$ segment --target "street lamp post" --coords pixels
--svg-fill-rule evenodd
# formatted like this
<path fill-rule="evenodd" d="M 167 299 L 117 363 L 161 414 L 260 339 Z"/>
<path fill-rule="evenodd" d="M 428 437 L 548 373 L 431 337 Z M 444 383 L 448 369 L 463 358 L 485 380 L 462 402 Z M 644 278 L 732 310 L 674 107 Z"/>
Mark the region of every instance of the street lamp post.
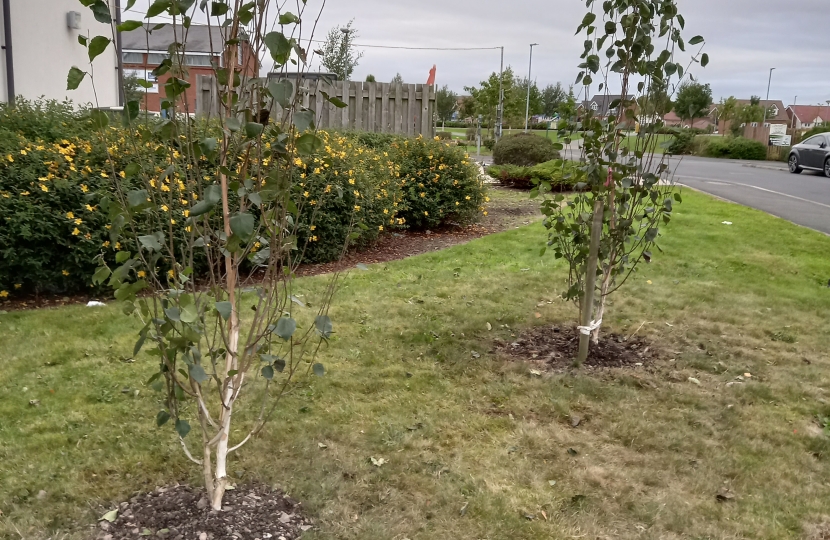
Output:
<path fill-rule="evenodd" d="M 496 126 L 494 135 L 497 143 L 502 136 L 503 116 L 503 101 L 504 95 L 503 91 L 504 53 L 504 48 L 502 45 L 501 50 L 501 58 L 499 80 L 499 91 L 497 111 Z"/>
<path fill-rule="evenodd" d="M 767 116 L 767 112 L 770 90 L 771 84 L 772 72 L 777 68 L 770 68 L 770 72 L 769 77 L 767 93 L 766 98 L 767 103 L 764 108 L 764 118 L 762 123 L 762 127 L 765 127 Z"/>
<path fill-rule="evenodd" d="M 530 52 L 529 67 L 527 83 L 527 91 L 526 112 L 525 133 L 529 132 L 528 131 L 529 121 L 529 104 L 531 83 L 532 61 L 532 57 L 533 47 L 538 45 L 538 43 L 531 43 L 530 46 Z"/>

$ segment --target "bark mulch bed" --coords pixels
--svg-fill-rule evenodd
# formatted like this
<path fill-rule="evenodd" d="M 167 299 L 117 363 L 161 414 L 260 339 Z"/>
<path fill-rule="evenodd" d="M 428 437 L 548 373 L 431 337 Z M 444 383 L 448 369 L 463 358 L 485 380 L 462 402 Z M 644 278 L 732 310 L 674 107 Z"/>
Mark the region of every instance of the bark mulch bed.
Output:
<path fill-rule="evenodd" d="M 498 342 L 495 347 L 511 358 L 524 360 L 536 365 L 545 370 L 564 371 L 571 369 L 578 352 L 579 333 L 575 327 L 564 328 L 553 326 L 544 326 L 534 328 L 520 336 L 510 343 Z M 626 368 L 640 368 L 651 364 L 660 356 L 655 347 L 646 340 L 636 336 L 626 337 L 615 334 L 602 334 L 598 344 L 590 343 L 588 357 L 583 367 L 589 369 Z"/>
<path fill-rule="evenodd" d="M 153 492 L 137 496 L 119 506 L 117 518 L 111 523 L 104 519 L 99 522 L 95 540 L 128 540 L 152 537 L 176 540 L 291 540 L 299 538 L 303 532 L 312 528 L 311 521 L 302 515 L 301 505 L 280 492 L 261 485 L 241 486 L 226 492 L 223 511 L 212 511 L 203 490 L 180 485 L 174 487 L 160 488 Z"/>

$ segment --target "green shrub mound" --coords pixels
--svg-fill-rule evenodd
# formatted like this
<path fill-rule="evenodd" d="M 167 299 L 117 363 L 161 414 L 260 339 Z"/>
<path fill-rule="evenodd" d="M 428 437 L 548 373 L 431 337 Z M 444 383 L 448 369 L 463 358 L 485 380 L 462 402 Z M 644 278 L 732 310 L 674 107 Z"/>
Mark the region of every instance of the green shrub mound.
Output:
<path fill-rule="evenodd" d="M 494 146 L 493 151 L 494 164 L 499 165 L 535 166 L 535 165 L 559 158 L 559 154 L 555 149 L 552 141 L 534 134 L 519 133 L 515 135 L 505 136 Z"/>
<path fill-rule="evenodd" d="M 767 155 L 767 147 L 761 142 L 741 137 L 712 137 L 703 150 L 704 154 L 709 157 L 724 158 L 747 160 L 765 160 Z"/>
<path fill-rule="evenodd" d="M 192 171 L 166 174 L 171 148 L 151 127 L 138 129 L 138 145 L 119 128 L 109 128 L 109 147 L 100 141 L 85 114 L 51 101 L 12 109 L 0 103 L 0 300 L 18 294 L 89 292 L 98 256 L 113 264 L 119 251 L 137 251 L 137 246 L 123 245 L 110 235 L 107 201 L 116 199 L 114 180 L 123 183 L 125 191 L 146 188 L 161 204 L 159 217 L 167 222 L 174 245 L 188 234 L 188 211 L 199 201 L 185 194 L 200 193 L 216 180 L 217 164 L 204 157 Z M 361 235 L 350 244 L 358 249 L 371 244 L 383 233 L 392 229 L 434 227 L 447 223 L 471 223 L 481 217 L 486 192 L 477 172 L 462 150 L 444 141 L 405 138 L 386 134 L 340 134 L 320 132 L 325 144 L 319 155 L 293 163 L 294 189 L 291 199 L 298 202 L 297 256 L 312 264 L 339 259 L 346 236 L 353 231 Z M 135 174 L 139 166 L 151 175 L 150 187 L 140 184 Z M 206 262 L 193 261 L 197 274 Z"/>
<path fill-rule="evenodd" d="M 495 165 L 488 168 L 487 173 L 504 187 L 529 190 L 544 182 L 549 183 L 551 191 L 573 191 L 579 181 L 580 173 L 575 162 L 556 159 L 531 167 L 523 167 L 512 165 Z"/>

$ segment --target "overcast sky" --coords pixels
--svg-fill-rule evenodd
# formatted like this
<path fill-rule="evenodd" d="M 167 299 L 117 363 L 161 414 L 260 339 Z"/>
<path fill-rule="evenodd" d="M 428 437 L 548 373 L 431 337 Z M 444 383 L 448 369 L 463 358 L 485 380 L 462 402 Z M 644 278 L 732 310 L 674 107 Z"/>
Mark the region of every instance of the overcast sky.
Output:
<path fill-rule="evenodd" d="M 529 44 L 535 42 L 532 77 L 542 86 L 559 81 L 568 86 L 575 80 L 584 37 L 573 35 L 585 12 L 585 0 L 482 0 L 463 2 L 448 0 L 422 0 L 415 2 L 396 0 L 327 0 L 316 35 L 321 39 L 329 28 L 342 25 L 352 19 L 359 32 L 358 44 L 420 47 L 505 47 L 505 65 L 512 65 L 517 73 L 527 75 Z M 828 40 L 829 0 L 678 0 L 679 7 L 686 20 L 686 40 L 699 33 L 706 38 L 706 51 L 712 60 L 707 68 L 693 71 L 700 81 L 711 83 L 715 100 L 732 95 L 741 98 L 766 94 L 769 68 L 774 67 L 770 97 L 791 105 L 797 94 L 799 104 L 823 104 L 830 99 L 830 44 Z M 437 65 L 437 82 L 463 94 L 463 86 L 476 85 L 499 67 L 499 51 L 428 51 L 363 48 L 364 55 L 352 79 L 363 80 L 370 72 L 380 81 L 388 81 L 399 71 L 407 82 L 425 82 L 432 64 Z M 309 12 L 314 8 L 319 9 L 322 0 L 308 0 Z M 146 5 L 148 0 L 139 0 L 136 6 Z"/>

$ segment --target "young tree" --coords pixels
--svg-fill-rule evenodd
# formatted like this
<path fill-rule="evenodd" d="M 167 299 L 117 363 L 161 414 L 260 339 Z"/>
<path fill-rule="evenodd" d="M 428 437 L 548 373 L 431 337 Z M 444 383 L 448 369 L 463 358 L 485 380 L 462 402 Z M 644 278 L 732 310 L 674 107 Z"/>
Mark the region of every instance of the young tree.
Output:
<path fill-rule="evenodd" d="M 486 81 L 481 81 L 480 87 L 465 87 L 465 91 L 469 92 L 474 105 L 474 115 L 482 115 L 484 121 L 491 125 L 495 125 L 499 100 L 499 73 L 493 72 Z M 502 81 L 502 88 L 504 95 L 504 105 L 503 118 L 518 118 L 520 114 L 523 122 L 524 117 L 524 98 L 519 97 L 520 92 L 515 88 L 516 78 L 511 67 L 507 66 L 503 72 Z"/>
<path fill-rule="evenodd" d="M 317 157 L 326 144 L 314 131 L 315 111 L 300 107 L 291 80 L 267 80 L 251 74 L 239 64 L 242 37 L 256 57 L 269 53 L 279 73 L 307 68 L 306 48 L 292 36 L 300 35 L 305 3 L 294 13 L 283 11 L 275 1 L 197 4 L 192 0 L 154 2 L 151 12 L 171 18 L 176 36 L 168 58 L 153 72 L 156 76 L 173 73 L 162 85 L 162 107 L 174 114 L 150 128 L 136 122 L 140 103 L 134 99 L 125 104 L 121 128 L 109 127 L 110 116 L 95 108 L 89 113 L 103 145 L 128 144 L 139 158 L 123 167 L 112 154 L 108 159 L 114 196 L 102 196 L 97 202 L 110 219 L 110 241 L 119 249 L 112 267 L 102 259 L 92 281 L 112 287 L 124 313 L 139 318 L 141 326 L 133 357 L 147 345 L 147 354 L 159 363 L 148 384 L 163 394 L 163 407 L 156 416 L 158 426 L 172 425 L 186 456 L 201 468 L 211 507 L 219 511 L 229 482 L 228 458 L 259 433 L 294 380 L 307 373 L 324 374 L 324 367 L 314 360 L 333 332 L 328 312 L 337 281 L 336 273 L 315 303 L 315 313 L 299 299 L 294 273 L 306 245 L 298 239 L 308 225 L 299 216 L 315 213 L 328 202 L 327 194 L 312 202 L 304 194 L 298 169 Z M 216 17 L 223 37 L 211 54 L 225 58 L 221 66 L 214 66 L 221 117 L 216 127 L 191 119 L 191 101 L 185 97 L 189 82 L 175 75 L 174 65 L 181 65 L 187 46 L 186 20 L 198 15 Z M 142 21 L 126 21 L 116 28 L 108 2 L 81 0 L 97 20 L 111 25 L 112 35 L 80 39 L 89 54 L 90 68 L 71 67 L 67 79 L 68 90 L 75 90 L 86 76 L 93 79 L 91 62 L 115 42 L 116 33 L 142 28 Z M 281 30 L 265 33 L 266 13 L 278 13 Z M 251 287 L 240 289 L 245 271 L 260 273 Z M 233 421 L 246 406 L 252 409 L 242 424 Z M 360 217 L 356 210 L 350 223 L 357 225 Z M 339 108 L 345 105 L 333 98 L 329 101 Z"/>
<path fill-rule="evenodd" d="M 462 99 L 461 104 L 459 111 L 460 117 L 465 120 L 473 117 L 477 114 L 476 111 L 476 104 L 475 99 L 470 96 L 468 96 Z"/>
<path fill-rule="evenodd" d="M 568 96 L 563 87 L 560 81 L 555 84 L 546 86 L 542 92 L 541 98 L 542 106 L 542 112 L 546 117 L 551 118 L 555 116 L 559 111 L 560 107 L 567 98 Z"/>
<path fill-rule="evenodd" d="M 353 19 L 344 27 L 335 27 L 329 30 L 322 47 L 322 53 L 321 64 L 327 71 L 336 75 L 339 80 L 349 80 L 360 60 L 363 56 L 363 52 L 357 50 L 353 42 L 358 38 L 357 30 L 352 28 Z"/>
<path fill-rule="evenodd" d="M 710 85 L 692 81 L 686 81 L 679 85 L 675 101 L 675 113 L 683 120 L 689 120 L 693 127 L 695 118 L 700 118 L 708 114 L 712 103 L 712 93 Z"/>
<path fill-rule="evenodd" d="M 372 74 L 367 75 L 365 82 L 376 82 L 376 79 L 374 75 Z"/>
<path fill-rule="evenodd" d="M 739 110 L 739 105 L 736 98 L 733 96 L 728 97 L 730 98 L 723 99 L 722 98 L 717 108 L 717 117 L 718 123 L 724 122 L 724 125 L 728 124 L 732 127 L 737 119 L 737 114 Z"/>
<path fill-rule="evenodd" d="M 640 109 L 642 119 L 660 119 L 673 109 L 674 105 L 668 90 L 666 81 L 662 79 L 652 79 L 647 92 L 642 95 L 637 101 Z"/>
<path fill-rule="evenodd" d="M 576 301 L 580 307 L 579 325 L 580 341 L 576 364 L 581 365 L 588 356 L 590 337 L 597 341 L 609 294 L 620 288 L 642 260 L 650 261 L 663 223 L 671 219 L 674 201 L 680 202 L 680 193 L 674 193 L 668 163 L 663 155 L 655 156 L 654 132 L 626 143 L 623 131 L 625 124 L 638 119 L 631 99 L 610 103 L 610 109 L 624 112 L 605 119 L 596 118 L 590 110 L 585 112 L 580 126 L 583 138 L 576 195 L 568 198 L 560 194 L 550 197 L 551 185 L 543 181 L 532 192 L 533 196 L 544 196 L 542 207 L 549 236 L 547 245 L 558 258 L 564 258 L 569 264 L 569 288 L 563 297 Z M 681 79 L 687 71 L 678 59 L 688 43 L 680 37 L 686 22 L 678 12 L 675 0 L 629 0 L 622 2 L 587 0 L 588 11 L 576 32 L 585 31 L 586 41 L 577 82 L 589 87 L 598 78 L 600 92 L 612 81 L 621 86 L 621 95 L 642 94 L 654 78 L 669 82 L 673 78 Z M 689 61 L 707 65 L 709 56 L 699 50 Z M 696 36 L 688 40 L 689 45 L 703 44 L 703 37 Z M 564 178 L 573 177 L 562 162 Z M 570 133 L 563 132 L 565 143 L 570 142 Z"/>
<path fill-rule="evenodd" d="M 394 85 L 400 84 L 404 84 L 404 81 L 402 76 L 398 71 L 391 81 L 391 84 Z"/>
<path fill-rule="evenodd" d="M 511 112 L 512 116 L 505 117 L 510 125 L 519 125 L 524 126 L 526 111 L 531 117 L 542 113 L 544 109 L 542 94 L 534 80 L 530 85 L 529 104 L 529 108 L 526 108 L 528 103 L 528 78 L 518 77 L 514 83 L 510 98 L 515 102 L 505 109 Z"/>
<path fill-rule="evenodd" d="M 442 122 L 442 128 L 446 121 L 452 120 L 453 115 L 457 109 L 458 103 L 458 96 L 445 85 L 436 92 L 436 106 L 437 116 Z"/>

